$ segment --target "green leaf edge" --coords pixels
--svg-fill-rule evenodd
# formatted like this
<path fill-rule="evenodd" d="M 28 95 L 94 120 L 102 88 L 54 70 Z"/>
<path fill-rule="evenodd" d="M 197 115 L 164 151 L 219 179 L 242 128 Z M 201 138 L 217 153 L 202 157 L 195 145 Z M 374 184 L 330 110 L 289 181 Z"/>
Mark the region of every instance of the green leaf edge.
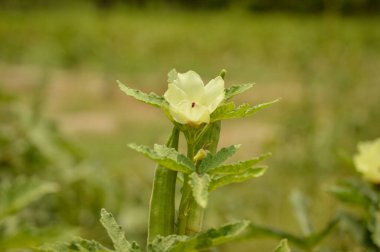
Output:
<path fill-rule="evenodd" d="M 165 101 L 165 99 L 163 97 L 156 94 L 152 92 L 148 94 L 136 89 L 129 88 L 129 87 L 117 80 L 118 85 L 121 91 L 122 91 L 129 96 L 130 96 L 134 98 L 139 101 L 141 101 L 147 104 L 160 108 Z"/>

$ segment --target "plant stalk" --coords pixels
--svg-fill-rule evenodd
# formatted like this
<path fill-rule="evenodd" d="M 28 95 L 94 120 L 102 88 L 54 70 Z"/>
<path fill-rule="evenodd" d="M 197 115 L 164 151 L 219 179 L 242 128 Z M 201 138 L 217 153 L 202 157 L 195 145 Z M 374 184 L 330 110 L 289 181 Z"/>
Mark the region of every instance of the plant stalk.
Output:
<path fill-rule="evenodd" d="M 157 235 L 166 236 L 175 233 L 175 190 L 176 184 L 177 172 L 168 169 L 162 166 L 158 165 L 155 171 L 153 186 L 150 202 L 149 214 L 148 237 L 148 243 L 152 241 Z M 172 148 L 178 149 L 179 135 L 179 131 L 175 126 L 172 131 L 171 135 L 166 145 Z"/>
<path fill-rule="evenodd" d="M 194 198 L 192 194 L 192 189 L 189 183 L 189 176 L 185 174 L 184 177 L 184 184 L 182 190 L 182 195 L 181 202 L 179 207 L 178 220 L 178 234 L 183 235 L 190 235 L 198 233 L 202 231 L 203 222 L 205 209 L 198 205 Z M 187 138 L 188 147 L 187 154 L 188 158 L 193 159 L 199 149 L 203 148 L 208 150 L 212 153 L 216 153 L 217 145 L 219 140 L 220 130 L 220 121 L 214 123 L 208 128 L 206 133 L 202 135 L 202 139 L 198 139 L 196 140 Z"/>

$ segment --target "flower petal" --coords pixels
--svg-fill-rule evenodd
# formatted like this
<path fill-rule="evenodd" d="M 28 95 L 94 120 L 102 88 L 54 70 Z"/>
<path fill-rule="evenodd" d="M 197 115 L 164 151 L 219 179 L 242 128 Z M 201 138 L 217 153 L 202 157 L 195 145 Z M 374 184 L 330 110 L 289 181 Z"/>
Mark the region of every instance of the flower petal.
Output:
<path fill-rule="evenodd" d="M 185 100 L 189 100 L 188 96 L 187 95 L 184 91 L 174 84 L 170 83 L 168 85 L 168 90 L 165 92 L 164 97 L 166 101 L 170 104 L 174 106 L 178 105 Z"/>
<path fill-rule="evenodd" d="M 196 125 L 198 125 L 202 123 L 209 123 L 210 121 L 210 114 L 208 108 L 199 104 L 197 104 L 193 107 L 190 107 L 189 116 L 191 124 L 192 123 Z"/>
<path fill-rule="evenodd" d="M 189 71 L 185 73 L 178 73 L 177 79 L 173 81 L 173 84 L 184 91 L 187 95 L 189 99 L 195 101 L 199 101 L 199 98 L 203 96 L 204 92 L 204 84 L 202 80 L 198 74 L 193 71 Z"/>
<path fill-rule="evenodd" d="M 210 115 L 208 111 L 208 108 L 199 104 L 194 104 L 193 106 L 193 103 L 188 101 L 184 101 L 182 102 L 176 106 L 171 106 L 169 107 L 171 115 L 172 115 L 174 120 L 179 123 L 184 124 L 191 124 L 198 125 L 202 123 L 209 123 L 210 119 Z"/>
<path fill-rule="evenodd" d="M 189 113 L 187 109 L 187 108 L 192 105 L 190 103 L 186 101 L 182 101 L 182 102 L 174 106 L 172 105 L 169 106 L 169 109 L 170 113 L 175 121 L 181 124 L 187 124 L 189 121 L 190 120 L 188 114 Z"/>
<path fill-rule="evenodd" d="M 219 76 L 210 81 L 205 87 L 205 92 L 201 102 L 202 102 L 203 105 L 208 107 L 209 113 L 212 113 L 224 99 L 225 92 L 224 91 L 224 80 Z"/>

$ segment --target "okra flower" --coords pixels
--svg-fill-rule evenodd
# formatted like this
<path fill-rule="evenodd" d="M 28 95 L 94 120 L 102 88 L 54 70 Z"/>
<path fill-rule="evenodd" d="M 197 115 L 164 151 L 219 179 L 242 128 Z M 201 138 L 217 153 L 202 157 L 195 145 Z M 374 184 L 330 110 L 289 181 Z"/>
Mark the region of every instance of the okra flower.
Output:
<path fill-rule="evenodd" d="M 354 156 L 354 161 L 356 168 L 358 172 L 362 173 L 363 177 L 368 181 L 376 184 L 380 184 L 380 137 L 377 140 L 359 143 L 358 147 L 359 153 Z"/>
<path fill-rule="evenodd" d="M 178 73 L 175 79 L 168 83 L 168 89 L 164 95 L 165 100 L 169 103 L 169 112 L 175 121 L 181 124 L 189 124 L 195 126 L 197 126 L 203 123 L 210 123 L 210 115 L 224 99 L 224 82 L 223 78 L 219 76 L 213 79 L 205 86 L 200 76 L 195 71 L 189 71 L 185 73 Z"/>

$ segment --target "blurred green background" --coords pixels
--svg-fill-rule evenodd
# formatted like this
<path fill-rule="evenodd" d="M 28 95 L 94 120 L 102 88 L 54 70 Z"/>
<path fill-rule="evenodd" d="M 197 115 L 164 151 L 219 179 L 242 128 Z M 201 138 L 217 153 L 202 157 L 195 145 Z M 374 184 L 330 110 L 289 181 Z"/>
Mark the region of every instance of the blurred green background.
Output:
<path fill-rule="evenodd" d="M 376 0 L 295 1 L 231 0 L 188 1 L 172 0 L 136 0 L 132 1 L 112 0 L 53 1 L 49 0 L 1 0 L 0 7 L 0 180 L 2 192 L 0 200 L 0 251 L 8 251 L 76 235 L 108 243 L 106 235 L 98 222 L 101 206 L 114 213 L 130 237 L 144 243 L 146 232 L 148 208 L 154 164 L 125 147 L 130 142 L 145 144 L 164 143 L 170 131 L 170 124 L 160 111 L 134 101 L 117 89 L 116 80 L 147 92 L 163 94 L 167 86 L 166 75 L 173 67 L 180 71 L 195 70 L 207 81 L 217 75 L 223 68 L 227 69 L 226 86 L 255 81 L 254 89 L 237 98 L 236 102 L 258 103 L 280 98 L 280 102 L 250 118 L 238 121 L 228 121 L 223 124 L 220 146 L 241 143 L 242 147 L 236 158 L 246 158 L 270 151 L 274 154 L 266 163 L 270 168 L 266 175 L 254 181 L 226 187 L 212 194 L 206 217 L 206 226 L 210 227 L 238 219 L 247 219 L 300 234 L 288 197 L 295 188 L 301 191 L 309 198 L 312 219 L 317 230 L 335 215 L 340 207 L 324 189 L 341 178 L 355 175 L 351 160 L 358 141 L 373 139 L 379 136 L 380 122 L 379 100 L 380 96 L 380 2 Z M 270 251 L 278 242 L 274 240 L 256 239 L 222 247 L 220 251 Z M 350 244 L 350 239 L 337 231 L 321 245 L 321 251 L 362 251 Z"/>

